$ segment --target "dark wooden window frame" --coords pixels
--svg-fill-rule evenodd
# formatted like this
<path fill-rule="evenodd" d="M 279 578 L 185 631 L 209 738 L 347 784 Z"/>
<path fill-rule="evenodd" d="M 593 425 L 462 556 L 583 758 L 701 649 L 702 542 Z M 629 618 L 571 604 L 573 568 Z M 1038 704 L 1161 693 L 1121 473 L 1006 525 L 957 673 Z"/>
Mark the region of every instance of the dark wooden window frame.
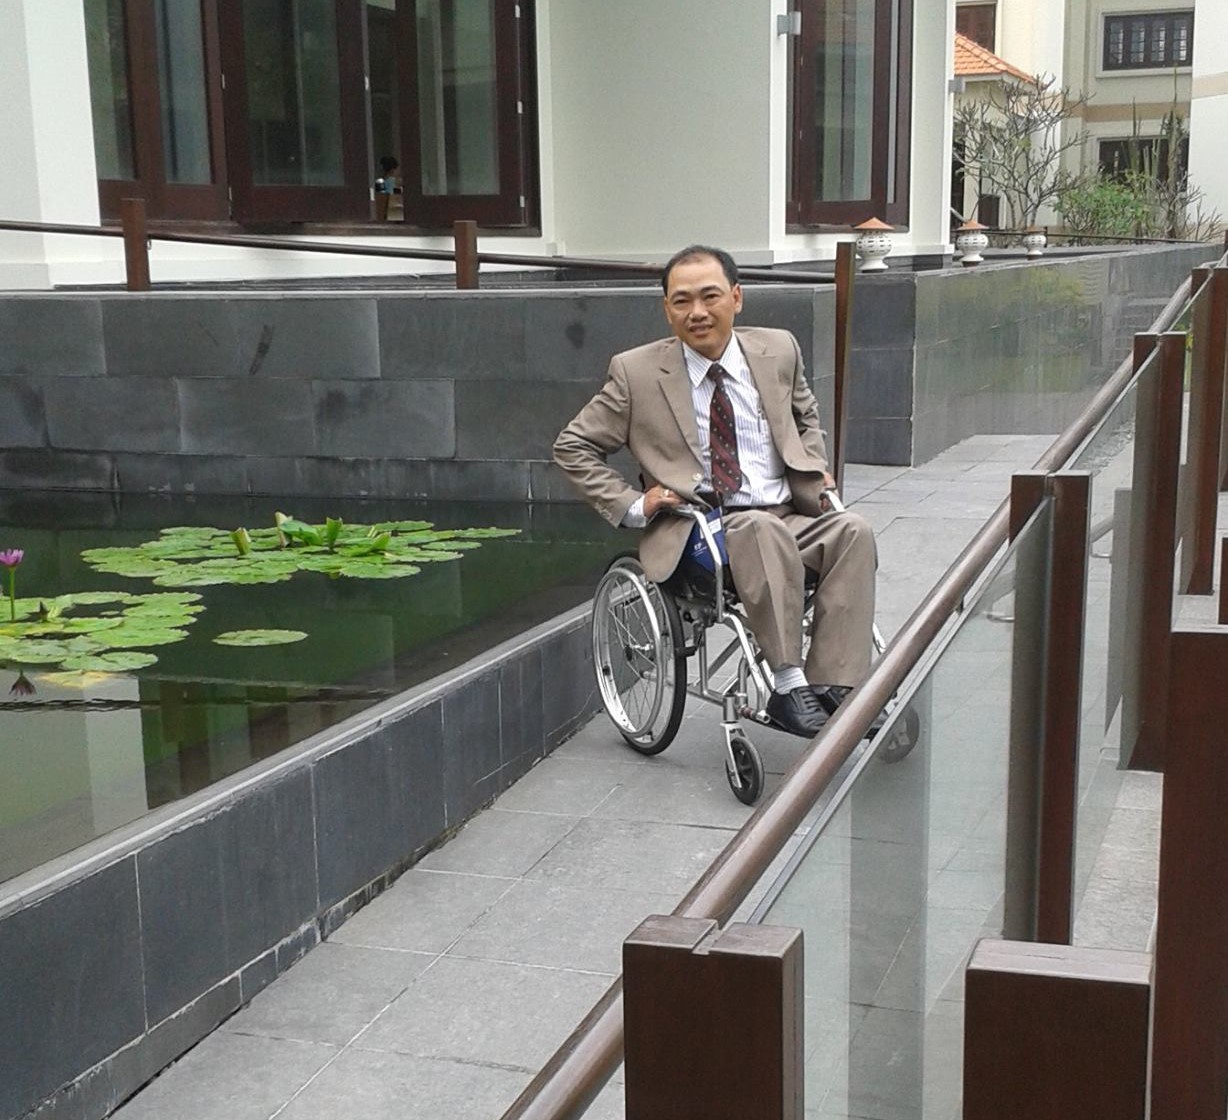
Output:
<path fill-rule="evenodd" d="M 403 191 L 405 220 L 423 228 L 450 228 L 454 220 L 473 220 L 486 227 L 523 227 L 537 221 L 537 167 L 534 26 L 534 13 L 532 0 L 494 0 L 498 183 L 498 194 L 427 196 L 422 191 L 421 132 L 417 109 L 418 57 L 417 29 L 413 2 L 401 0 L 397 4 Z"/>
<path fill-rule="evenodd" d="M 155 0 L 125 0 L 124 6 L 129 88 L 132 108 L 133 161 L 136 179 L 99 179 L 99 200 L 102 217 L 118 217 L 122 198 L 135 197 L 145 200 L 148 215 L 154 219 L 217 220 L 229 216 L 226 182 L 226 158 L 223 140 L 221 67 L 217 12 L 215 0 L 201 0 L 212 183 L 196 185 L 169 183 L 166 178 L 161 121 L 161 97 L 158 80 Z"/>
<path fill-rule="evenodd" d="M 1106 14 L 1103 20 L 1102 69 L 1106 72 L 1184 68 L 1192 67 L 1194 20 L 1194 10 L 1189 9 L 1177 11 L 1138 12 Z M 1130 23 L 1145 20 L 1144 58 L 1142 62 L 1130 61 L 1128 36 Z M 1162 26 L 1168 30 L 1166 50 L 1160 60 L 1151 59 L 1153 37 Z M 1173 48 L 1176 40 L 1174 32 L 1179 23 L 1186 24 L 1186 54 L 1183 60 L 1175 60 Z M 1113 58 L 1112 46 L 1113 30 L 1116 25 L 1121 25 L 1122 49 L 1120 58 Z"/>
<path fill-rule="evenodd" d="M 992 52 L 996 50 L 996 0 L 992 2 L 956 5 L 956 30 L 986 49 Z"/>
<path fill-rule="evenodd" d="M 912 0 L 876 0 L 875 21 L 874 98 L 870 196 L 864 200 L 816 201 L 813 170 L 816 158 L 813 130 L 808 123 L 815 119 L 815 95 L 806 61 L 812 54 L 820 24 L 816 11 L 823 0 L 797 0 L 794 6 L 802 13 L 800 38 L 793 40 L 792 174 L 786 212 L 789 225 L 800 228 L 847 227 L 875 216 L 898 228 L 906 228 L 909 216 L 911 108 L 912 94 Z M 891 135 L 892 112 L 889 101 L 895 62 L 895 136 Z M 896 41 L 894 50 L 882 49 L 890 40 L 894 21 Z"/>
<path fill-rule="evenodd" d="M 370 216 L 371 173 L 368 167 L 368 137 L 365 79 L 365 18 L 363 0 L 335 0 L 340 88 L 343 183 L 334 187 L 255 184 L 251 157 L 242 9 L 240 0 L 221 0 L 221 55 L 226 76 L 225 95 L 226 144 L 234 218 L 239 222 L 252 224 L 330 220 L 362 220 Z"/>

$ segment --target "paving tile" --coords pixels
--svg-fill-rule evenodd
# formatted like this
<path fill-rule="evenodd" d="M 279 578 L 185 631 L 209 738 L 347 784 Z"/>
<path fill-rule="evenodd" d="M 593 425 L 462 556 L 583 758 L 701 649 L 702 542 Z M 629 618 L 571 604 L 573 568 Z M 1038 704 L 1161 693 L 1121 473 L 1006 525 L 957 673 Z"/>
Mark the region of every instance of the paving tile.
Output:
<path fill-rule="evenodd" d="M 515 879 L 426 870 L 415 867 L 400 878 L 391 888 L 360 911 L 331 936 L 331 943 L 436 953 L 444 951 L 504 896 L 516 883 Z"/>
<path fill-rule="evenodd" d="M 324 1118 L 360 1118 L 364 1120 L 492 1120 L 501 1115 L 530 1080 L 530 1073 L 488 1065 L 418 1058 L 395 1053 L 347 1050 L 282 1111 L 276 1120 L 320 1120 Z"/>
<path fill-rule="evenodd" d="M 526 880 L 517 884 L 492 907 L 449 949 L 449 955 L 615 974 L 621 971 L 622 941 L 650 914 L 668 914 L 678 901 L 669 894 L 572 887 L 561 883 Z"/>
<path fill-rule="evenodd" d="M 734 835 L 734 830 L 646 822 L 588 819 L 580 821 L 531 871 L 528 877 L 566 883 L 574 886 L 659 892 L 681 897 L 702 874 Z"/>
<path fill-rule="evenodd" d="M 574 828 L 580 818 L 564 815 L 508 811 L 492 808 L 470 821 L 455 838 L 420 861 L 419 867 L 430 870 L 456 871 L 497 876 L 518 877 L 526 873 Z"/>
<path fill-rule="evenodd" d="M 728 784 L 724 764 L 724 744 L 720 742 L 719 715 L 714 709 L 711 714 L 716 741 L 709 753 L 708 765 L 698 769 L 693 763 L 682 765 L 674 758 L 659 756 L 648 765 L 637 768 L 636 776 L 602 803 L 594 815 L 603 818 L 710 826 L 737 829 L 747 820 L 753 810 L 735 799 Z"/>
<path fill-rule="evenodd" d="M 614 753 L 612 757 L 582 757 L 570 752 L 564 751 L 555 753 L 540 762 L 498 798 L 495 806 L 500 809 L 541 812 L 579 816 L 590 815 L 637 777 L 643 768 L 641 760 L 630 751 Z"/>
<path fill-rule="evenodd" d="M 194 1120 L 267 1120 L 338 1053 L 337 1048 L 319 1043 L 273 1038 L 247 1037 L 219 1030 L 208 1037 L 112 1115 L 114 1120 L 161 1120 L 190 1117 Z"/>
<path fill-rule="evenodd" d="M 223 1029 L 233 1034 L 263 1036 L 344 1045 L 371 1022 L 435 960 L 431 954 L 333 944 L 326 941 L 253 999 L 250 1005 L 225 1023 Z"/>
<path fill-rule="evenodd" d="M 442 957 L 353 1044 L 358 1049 L 390 1051 L 418 1056 L 489 1063 L 531 1071 L 538 1069 L 608 988 L 613 976 L 495 962 Z"/>

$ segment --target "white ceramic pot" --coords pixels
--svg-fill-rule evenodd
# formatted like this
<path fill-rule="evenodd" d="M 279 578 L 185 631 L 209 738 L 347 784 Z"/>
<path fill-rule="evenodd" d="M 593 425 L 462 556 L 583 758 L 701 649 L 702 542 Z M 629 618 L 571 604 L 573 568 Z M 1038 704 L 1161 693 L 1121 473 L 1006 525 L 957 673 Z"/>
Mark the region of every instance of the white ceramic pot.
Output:
<path fill-rule="evenodd" d="M 1047 235 L 1042 231 L 1034 230 L 1025 233 L 1022 239 L 1022 243 L 1026 250 L 1026 257 L 1035 258 L 1042 256 L 1047 243 Z"/>
<path fill-rule="evenodd" d="M 982 251 L 988 247 L 989 240 L 982 227 L 961 230 L 956 239 L 956 248 L 961 258 L 962 266 L 975 266 L 983 261 Z"/>
<path fill-rule="evenodd" d="M 894 246 L 892 240 L 887 232 L 880 230 L 866 230 L 860 234 L 855 243 L 855 252 L 862 260 L 861 272 L 886 270 L 888 266 L 885 261 Z"/>

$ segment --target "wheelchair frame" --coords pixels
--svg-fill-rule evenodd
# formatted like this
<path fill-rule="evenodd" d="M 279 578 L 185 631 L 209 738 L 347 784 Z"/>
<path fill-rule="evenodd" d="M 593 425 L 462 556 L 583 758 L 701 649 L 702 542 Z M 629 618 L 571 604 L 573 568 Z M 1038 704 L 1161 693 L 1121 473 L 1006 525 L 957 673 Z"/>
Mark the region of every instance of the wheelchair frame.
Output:
<path fill-rule="evenodd" d="M 772 690 L 772 676 L 733 593 L 726 590 L 723 566 L 717 562 L 712 573 L 713 588 L 698 592 L 686 576 L 660 585 L 649 581 L 633 555 L 622 555 L 610 564 L 595 594 L 592 633 L 594 664 L 604 709 L 626 741 L 640 753 L 655 754 L 665 749 L 676 735 L 687 695 L 719 706 L 725 745 L 726 777 L 735 796 L 746 805 L 758 800 L 764 785 L 763 761 L 742 726 L 743 719 L 775 728 L 764 707 Z M 686 505 L 673 512 L 692 519 L 712 556 L 722 555 L 704 510 Z M 915 716 L 902 730 L 906 742 L 887 744 L 887 751 L 902 758 L 916 741 Z M 708 636 L 717 625 L 732 633 L 729 641 L 713 655 Z M 813 591 L 808 591 L 802 623 L 804 635 L 809 633 Z M 738 659 L 732 679 L 722 684 L 715 679 L 736 655 Z M 697 680 L 690 680 L 686 659 L 697 654 Z M 876 625 L 872 634 L 877 653 L 883 649 L 881 636 Z M 827 492 L 834 510 L 844 510 L 835 493 Z"/>

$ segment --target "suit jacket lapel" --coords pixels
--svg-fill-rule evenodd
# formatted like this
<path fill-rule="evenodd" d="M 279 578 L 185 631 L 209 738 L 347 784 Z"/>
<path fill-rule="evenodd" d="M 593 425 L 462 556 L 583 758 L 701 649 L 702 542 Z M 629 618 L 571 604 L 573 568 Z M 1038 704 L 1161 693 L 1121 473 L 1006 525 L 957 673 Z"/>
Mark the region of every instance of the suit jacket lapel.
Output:
<path fill-rule="evenodd" d="M 687 371 L 680 342 L 674 341 L 668 345 L 661 364 L 661 373 L 659 384 L 690 451 L 701 466 L 703 462 L 698 430 L 695 418 L 691 384 Z"/>
<path fill-rule="evenodd" d="M 752 378 L 759 393 L 765 415 L 778 451 L 782 451 L 785 445 L 787 434 L 786 424 L 792 423 L 791 406 L 787 399 L 789 387 L 782 384 L 773 359 L 762 346 L 739 336 L 739 341 L 751 372 Z"/>

